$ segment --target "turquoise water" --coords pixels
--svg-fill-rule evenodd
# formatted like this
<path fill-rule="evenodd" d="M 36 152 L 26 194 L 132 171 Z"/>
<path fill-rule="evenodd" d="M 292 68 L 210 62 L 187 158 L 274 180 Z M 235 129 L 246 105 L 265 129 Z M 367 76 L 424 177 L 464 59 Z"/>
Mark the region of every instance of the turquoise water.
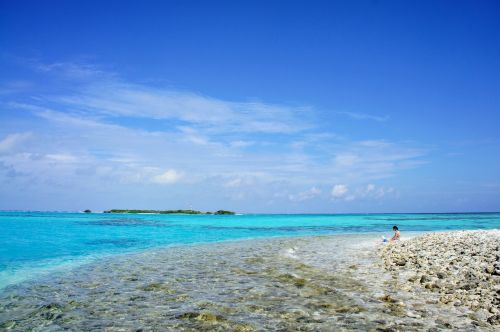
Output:
<path fill-rule="evenodd" d="M 500 213 L 468 214 L 374 214 L 352 215 L 243 215 L 227 216 L 205 215 L 157 215 L 58 213 L 36 212 L 0 212 L 0 288 L 59 269 L 69 267 L 106 256 L 137 251 L 154 247 L 201 243 L 259 237 L 378 232 L 387 236 L 391 234 L 392 225 L 398 225 L 402 231 L 430 231 L 467 229 L 500 229 Z"/>

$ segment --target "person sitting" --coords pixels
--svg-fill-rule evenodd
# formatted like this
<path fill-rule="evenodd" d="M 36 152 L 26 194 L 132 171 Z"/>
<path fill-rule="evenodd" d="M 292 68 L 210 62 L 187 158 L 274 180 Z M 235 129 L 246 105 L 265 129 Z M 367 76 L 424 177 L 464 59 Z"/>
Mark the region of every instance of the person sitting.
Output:
<path fill-rule="evenodd" d="M 400 239 L 400 232 L 397 226 L 393 226 L 393 228 L 392 228 L 394 232 L 395 232 L 393 237 L 389 240 L 392 242 L 399 241 Z"/>

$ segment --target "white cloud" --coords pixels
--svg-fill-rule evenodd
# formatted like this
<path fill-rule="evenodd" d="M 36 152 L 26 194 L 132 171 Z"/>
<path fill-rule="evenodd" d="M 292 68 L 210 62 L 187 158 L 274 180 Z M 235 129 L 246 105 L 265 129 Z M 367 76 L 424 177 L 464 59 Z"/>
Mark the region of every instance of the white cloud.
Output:
<path fill-rule="evenodd" d="M 3 153 L 8 152 L 12 150 L 17 146 L 31 137 L 32 137 L 32 134 L 28 132 L 25 132 L 21 133 L 16 133 L 7 135 L 4 139 L 0 140 L 0 153 Z"/>
<path fill-rule="evenodd" d="M 372 148 L 383 148 L 390 147 L 390 143 L 386 142 L 388 141 L 380 140 L 363 140 L 365 141 L 360 141 L 358 144 L 361 146 Z"/>
<path fill-rule="evenodd" d="M 387 188 L 379 188 L 374 192 L 373 197 L 377 198 L 381 198 L 386 196 L 395 192 L 395 189 L 391 187 Z"/>
<path fill-rule="evenodd" d="M 318 188 L 317 187 L 313 187 L 308 190 L 294 194 L 289 194 L 288 196 L 288 200 L 296 202 L 300 202 L 312 199 L 320 195 L 321 195 L 322 191 Z"/>
<path fill-rule="evenodd" d="M 236 187 L 240 187 L 241 186 L 243 182 L 241 178 L 237 178 L 232 180 L 231 180 L 225 183 L 224 186 L 227 187 L 232 188 Z"/>
<path fill-rule="evenodd" d="M 343 198 L 347 201 L 352 201 L 358 199 L 380 199 L 386 196 L 395 192 L 395 189 L 391 187 L 379 187 L 373 184 L 368 184 L 368 185 L 361 187 L 356 188 L 353 192 Z"/>
<path fill-rule="evenodd" d="M 348 187 L 346 185 L 342 184 L 337 184 L 335 185 L 334 185 L 331 191 L 331 196 L 335 199 L 341 198 L 346 195 L 348 191 Z"/>
<path fill-rule="evenodd" d="M 46 157 L 47 159 L 58 162 L 69 163 L 76 162 L 78 161 L 78 157 L 70 154 L 47 154 Z"/>
<path fill-rule="evenodd" d="M 356 112 L 340 111 L 335 113 L 342 115 L 345 115 L 353 119 L 360 120 L 371 120 L 379 122 L 384 122 L 390 119 L 389 118 L 388 116 L 380 116 L 363 113 Z"/>
<path fill-rule="evenodd" d="M 142 85 L 132 84 L 114 79 L 99 83 L 90 83 L 81 87 L 78 91 L 71 94 L 50 99 L 49 101 L 58 103 L 87 114 L 98 114 L 109 117 L 130 117 L 182 121 L 201 130 L 213 132 L 238 132 L 291 133 L 302 131 L 310 126 L 304 118 L 304 114 L 308 112 L 308 108 L 268 104 L 260 102 L 230 101 L 215 98 L 196 93 L 165 88 L 154 88 Z"/>
<path fill-rule="evenodd" d="M 105 181 L 111 183 L 172 183 L 175 176 L 168 175 L 163 178 L 159 176 L 165 169 L 184 170 L 191 175 L 183 183 L 209 184 L 213 188 L 222 187 L 220 195 L 237 195 L 232 190 L 243 190 L 246 198 L 264 197 L 280 191 L 287 193 L 282 197 L 293 201 L 306 201 L 314 192 L 290 193 L 290 189 L 299 186 L 323 186 L 337 182 L 349 187 L 396 175 L 413 161 L 417 161 L 423 152 L 393 143 L 367 147 L 363 142 L 339 142 L 335 136 L 331 142 L 326 135 L 323 140 L 309 141 L 303 151 L 286 150 L 280 142 L 267 146 L 259 144 L 259 149 L 249 151 L 232 147 L 230 142 L 239 141 L 238 136 L 222 137 L 216 135 L 202 135 L 194 128 L 188 127 L 173 131 L 151 131 L 123 126 L 92 116 L 58 112 L 48 109 L 33 108 L 32 111 L 46 121 L 37 134 L 40 138 L 30 144 L 32 155 L 50 155 L 42 160 L 30 160 L 29 164 L 14 158 L 8 161 L 8 165 L 21 174 L 32 174 L 42 181 L 65 183 L 72 182 L 87 186 Z M 62 163 L 63 155 L 77 156 L 84 161 Z M 314 151 L 319 149 L 323 157 L 330 155 L 334 158 L 331 164 L 327 158 L 317 159 Z M 48 167 L 46 162 L 60 160 L 57 168 Z M 349 193 L 361 197 L 359 193 L 351 191 Z M 66 163 L 64 172 L 58 170 Z M 267 189 L 272 186 L 274 191 Z M 380 196 L 387 194 L 380 192 Z"/>
<path fill-rule="evenodd" d="M 332 161 L 332 169 L 342 176 L 333 181 L 360 182 L 365 182 L 377 180 L 394 176 L 403 170 L 416 167 L 425 162 L 419 158 L 427 154 L 425 150 L 416 148 L 408 147 L 403 144 L 399 144 L 392 142 L 376 140 L 365 141 L 351 142 L 338 148 Z"/>
<path fill-rule="evenodd" d="M 92 67 L 88 73 L 73 71 L 80 81 L 73 87 L 69 83 L 66 90 L 31 98 L 23 98 L 23 104 L 12 100 L 5 103 L 6 107 L 25 110 L 28 114 L 34 114 L 32 132 L 38 139 L 29 141 L 21 151 L 17 148 L 23 141 L 22 129 L 12 129 L 19 133 L 0 140 L 0 182 L 13 176 L 23 177 L 30 186 L 37 183 L 78 188 L 99 188 L 108 183 L 111 193 L 115 186 L 125 186 L 141 183 L 150 191 L 164 195 L 168 187 L 151 185 L 179 183 L 179 191 L 193 191 L 193 200 L 210 192 L 209 199 L 243 197 L 251 204 L 276 200 L 303 202 L 322 197 L 321 189 L 337 183 L 330 192 L 324 189 L 324 200 L 330 197 L 343 200 L 384 197 L 392 190 L 372 185 L 380 179 L 399 175 L 403 170 L 418 166 L 426 152 L 406 142 L 394 142 L 378 139 L 352 140 L 318 130 L 307 116 L 311 109 L 259 102 L 231 101 L 214 98 L 195 93 L 128 83 L 115 77 L 100 76 L 100 83 L 88 82 L 79 78 L 92 75 Z M 46 70 L 53 73 L 63 67 L 54 66 Z"/>
<path fill-rule="evenodd" d="M 368 184 L 366 187 L 365 192 L 368 193 L 373 192 L 375 189 L 375 185 L 373 184 Z"/>
<path fill-rule="evenodd" d="M 233 141 L 229 143 L 231 147 L 238 148 L 242 148 L 250 146 L 255 144 L 255 142 L 254 141 L 236 140 L 238 141 Z"/>
<path fill-rule="evenodd" d="M 172 184 L 178 182 L 183 176 L 183 174 L 173 169 L 168 169 L 163 173 L 153 177 L 152 182 L 160 184 Z"/>

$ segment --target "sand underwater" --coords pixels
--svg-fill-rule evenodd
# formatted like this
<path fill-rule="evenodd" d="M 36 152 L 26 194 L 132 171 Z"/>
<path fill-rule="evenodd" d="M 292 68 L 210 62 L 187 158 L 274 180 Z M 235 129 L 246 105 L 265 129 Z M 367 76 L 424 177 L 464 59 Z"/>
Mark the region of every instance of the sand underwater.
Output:
<path fill-rule="evenodd" d="M 435 331 L 443 330 L 494 331 L 495 326 L 475 321 L 468 307 L 442 304 L 439 300 L 439 294 L 423 288 L 406 287 L 397 276 L 386 267 L 381 257 L 380 238 L 375 234 L 358 235 L 316 236 L 243 240 L 203 245 L 172 247 L 113 257 L 7 288 L 0 293 L 0 330 L 23 331 L 221 331 Z"/>

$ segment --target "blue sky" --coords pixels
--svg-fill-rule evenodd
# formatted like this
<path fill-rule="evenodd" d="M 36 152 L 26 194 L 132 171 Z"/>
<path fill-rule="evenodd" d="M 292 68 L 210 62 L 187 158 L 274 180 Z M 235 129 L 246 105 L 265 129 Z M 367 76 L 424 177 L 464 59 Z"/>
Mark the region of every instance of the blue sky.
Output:
<path fill-rule="evenodd" d="M 298 213 L 500 211 L 500 3 L 496 1 L 88 1 L 0 1 L 0 209 L 68 210 L 122 208 L 191 208 L 203 210 L 230 209 L 242 212 Z"/>

